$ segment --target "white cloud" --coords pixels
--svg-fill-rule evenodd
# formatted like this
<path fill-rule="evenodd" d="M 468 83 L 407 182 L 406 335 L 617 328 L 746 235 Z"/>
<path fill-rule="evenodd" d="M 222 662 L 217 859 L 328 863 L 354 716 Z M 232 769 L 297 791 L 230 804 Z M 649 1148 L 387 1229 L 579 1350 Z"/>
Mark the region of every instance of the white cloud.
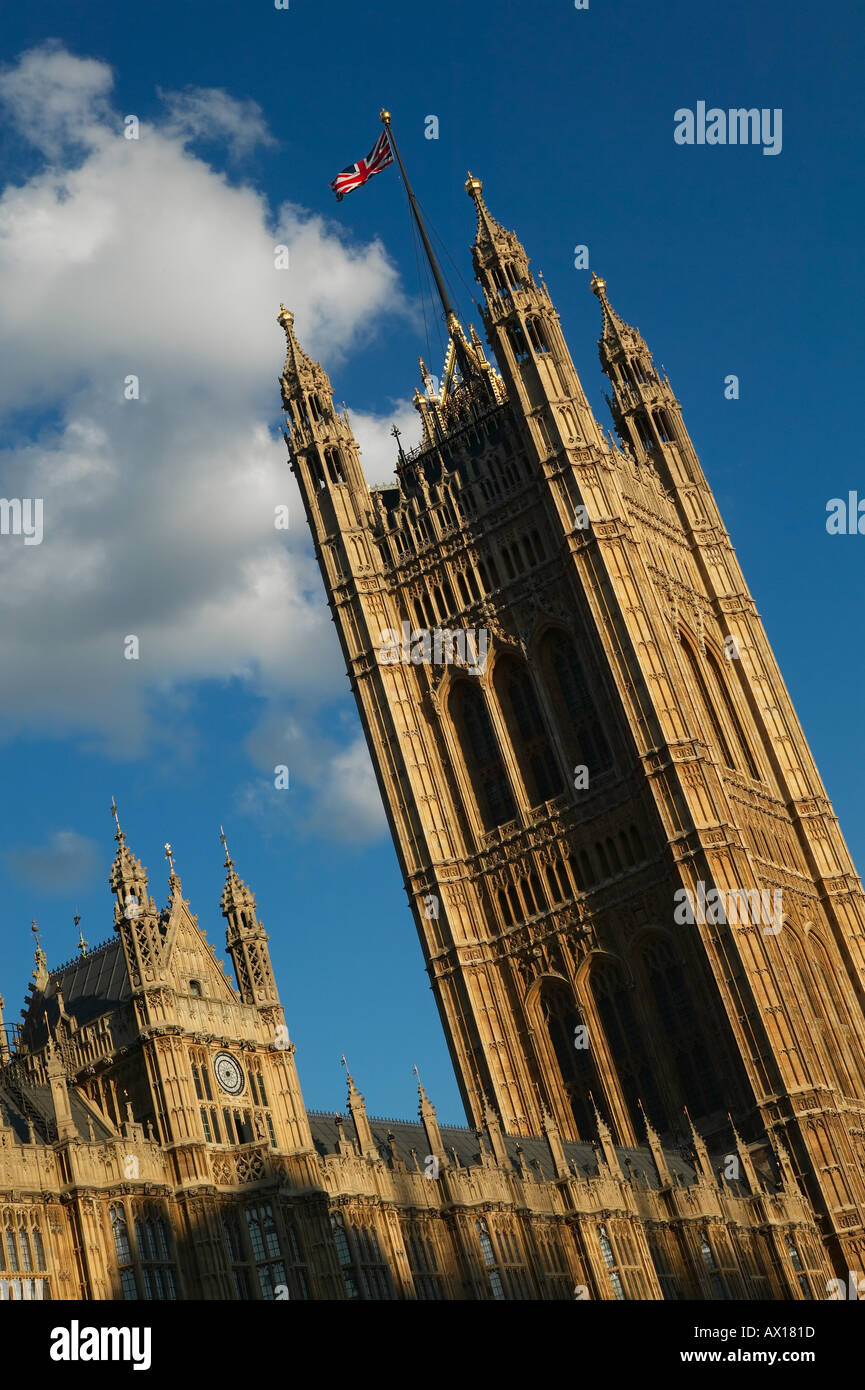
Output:
<path fill-rule="evenodd" d="M 139 140 L 123 139 L 122 115 L 110 107 L 111 70 L 52 44 L 29 52 L 0 74 L 0 95 L 20 132 L 55 162 L 0 196 L 0 357 L 0 416 L 31 410 L 31 432 L 0 451 L 0 496 L 44 498 L 44 543 L 25 547 L 21 537 L 0 537 L 1 732 L 83 733 L 110 748 L 139 752 L 164 736 L 153 718 L 154 695 L 179 703 L 183 683 L 242 676 L 257 695 L 299 702 L 312 725 L 316 706 L 346 693 L 343 665 L 308 542 L 303 512 L 278 428 L 278 374 L 284 352 L 275 318 L 280 300 L 292 306 L 303 345 L 331 365 L 369 338 L 381 315 L 408 313 L 395 270 L 379 241 L 352 246 L 332 222 L 287 201 L 275 214 L 253 187 L 232 185 L 188 149 L 189 137 L 217 137 L 242 150 L 269 138 L 257 105 L 201 88 L 168 98 L 165 121 L 141 125 Z M 386 480 L 395 454 L 389 419 L 361 416 L 356 420 L 372 482 Z M 292 514 L 289 532 L 274 530 L 274 507 L 287 501 Z M 274 269 L 274 245 L 290 246 L 291 269 Z M 124 381 L 133 373 L 140 382 L 140 399 L 124 400 Z M 140 660 L 124 660 L 124 637 L 139 637 Z M 339 747 L 327 747 L 334 780 L 342 776 Z M 408 432 L 404 402 L 394 416 Z"/>
<path fill-rule="evenodd" d="M 331 363 L 364 338 L 377 314 L 407 310 L 382 245 L 348 246 L 325 219 L 287 202 L 272 223 L 268 206 L 253 189 L 232 187 L 185 147 L 190 137 L 222 137 L 238 151 L 269 138 L 256 105 L 200 89 L 167 98 L 168 116 L 162 125 L 142 125 L 139 141 L 123 140 L 121 118 L 107 106 L 113 78 L 106 67 L 51 46 L 30 52 L 0 76 L 0 94 L 18 126 L 42 151 L 58 158 L 75 144 L 89 151 L 78 167 L 50 167 L 0 198 L 0 290 L 7 309 L 0 342 L 7 369 L 0 384 L 0 411 L 50 407 L 54 418 L 26 441 L 0 454 L 3 495 L 44 497 L 46 539 L 36 548 L 8 536 L 0 547 L 0 608 L 5 658 L 0 674 L 4 731 L 83 732 L 129 754 L 168 737 L 152 720 L 153 693 L 182 721 L 185 683 L 238 675 L 259 694 L 295 701 L 302 724 L 291 758 L 293 785 L 307 789 L 307 826 L 358 841 L 382 832 L 383 810 L 362 739 L 342 744 L 315 731 L 315 707 L 345 692 L 345 679 L 282 441 L 265 423 L 278 409 L 275 381 L 281 347 L 273 316 L 280 298 L 291 304 L 304 345 Z M 420 431 L 411 403 L 397 402 L 386 417 L 352 414 L 370 482 L 391 481 L 396 449 L 389 429 L 397 423 L 409 448 Z M 291 248 L 291 271 L 275 272 L 272 248 L 281 241 Z M 274 531 L 274 507 L 287 501 L 293 518 L 289 533 Z M 124 380 L 133 372 L 140 381 L 140 400 L 124 400 Z M 124 660 L 124 638 L 139 637 L 140 661 Z M 298 766 L 297 747 L 306 748 L 306 776 Z M 261 766 L 278 761 L 269 747 Z"/>
<path fill-rule="evenodd" d="M 191 87 L 182 92 L 162 94 L 167 107 L 166 127 L 169 134 L 185 139 L 223 140 L 227 145 L 233 158 L 241 157 L 259 144 L 272 145 L 277 143 L 267 128 L 260 105 L 252 100 L 239 101 L 221 90 Z"/>

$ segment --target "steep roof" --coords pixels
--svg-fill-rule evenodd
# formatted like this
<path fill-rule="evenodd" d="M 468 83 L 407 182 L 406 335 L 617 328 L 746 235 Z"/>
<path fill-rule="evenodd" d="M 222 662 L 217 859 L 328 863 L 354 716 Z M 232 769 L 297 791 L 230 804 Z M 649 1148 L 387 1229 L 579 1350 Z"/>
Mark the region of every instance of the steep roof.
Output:
<path fill-rule="evenodd" d="M 32 1049 L 38 1049 L 48 1041 L 48 1027 L 53 1031 L 60 1017 L 58 989 L 61 993 L 65 1013 L 82 1025 L 126 1003 L 131 998 L 131 989 L 120 938 L 115 936 L 101 946 L 67 963 L 51 973 L 43 991 L 37 991 L 30 1000 L 22 1030 L 22 1041 Z"/>
<path fill-rule="evenodd" d="M 389 1160 L 392 1152 L 386 1136 L 393 1133 L 395 1153 L 410 1171 L 415 1165 L 410 1150 L 414 1148 L 421 1172 L 428 1147 L 424 1129 L 419 1122 L 370 1118 L 372 1133 L 382 1159 Z M 533 1176 L 552 1182 L 556 1177 L 548 1144 L 544 1138 L 505 1135 L 504 1142 L 514 1172 L 520 1172 L 520 1148 L 524 1167 Z M 464 1127 L 441 1125 L 440 1130 L 446 1155 L 450 1160 L 452 1147 L 462 1168 L 477 1167 L 481 1162 L 478 1138 L 475 1131 Z M 630 1148 L 615 1146 L 624 1177 L 631 1176 L 637 1184 L 658 1188 L 659 1180 L 649 1147 Z M 337 1152 L 337 1130 L 335 1114 L 311 1111 L 308 1115 L 315 1148 L 323 1156 Z M 564 1151 L 576 1177 L 598 1176 L 598 1155 L 593 1144 L 563 1141 Z M 694 1184 L 695 1166 L 676 1148 L 664 1150 L 672 1177 L 684 1186 Z M 350 1116 L 339 1116 L 343 1123 L 346 1136 L 353 1137 L 354 1129 Z M 727 1185 L 747 1195 L 747 1186 L 733 1182 Z"/>

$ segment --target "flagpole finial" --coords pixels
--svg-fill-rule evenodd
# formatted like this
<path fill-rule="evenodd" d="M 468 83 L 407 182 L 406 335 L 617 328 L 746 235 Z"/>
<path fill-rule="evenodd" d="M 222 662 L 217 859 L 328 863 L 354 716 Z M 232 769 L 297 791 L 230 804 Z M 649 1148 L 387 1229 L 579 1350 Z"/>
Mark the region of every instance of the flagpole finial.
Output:
<path fill-rule="evenodd" d="M 391 113 L 383 107 L 379 114 L 379 119 L 386 125 L 390 124 L 391 118 Z"/>

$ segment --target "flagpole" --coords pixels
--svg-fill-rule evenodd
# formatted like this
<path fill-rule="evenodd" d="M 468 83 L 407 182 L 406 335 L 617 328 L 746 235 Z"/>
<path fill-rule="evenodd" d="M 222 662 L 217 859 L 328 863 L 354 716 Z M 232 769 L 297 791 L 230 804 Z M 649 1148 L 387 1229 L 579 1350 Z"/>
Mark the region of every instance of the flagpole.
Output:
<path fill-rule="evenodd" d="M 444 311 L 448 334 L 452 340 L 463 378 L 467 379 L 471 375 L 472 365 L 461 339 L 456 330 L 458 320 L 449 296 L 421 214 L 404 166 L 393 133 L 390 112 L 382 108 L 380 112 L 380 119 L 384 125 L 388 141 L 401 173 L 413 216 L 418 229 Z"/>

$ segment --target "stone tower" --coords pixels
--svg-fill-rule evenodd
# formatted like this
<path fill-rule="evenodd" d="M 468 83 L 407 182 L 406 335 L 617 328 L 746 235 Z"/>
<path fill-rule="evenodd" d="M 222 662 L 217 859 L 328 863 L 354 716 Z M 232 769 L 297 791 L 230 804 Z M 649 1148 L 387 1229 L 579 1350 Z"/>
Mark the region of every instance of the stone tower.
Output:
<path fill-rule="evenodd" d="M 583 1138 L 596 1132 L 595 1105 L 618 1144 L 633 1144 L 645 1132 L 640 1107 L 662 1136 L 681 1131 L 683 1107 L 714 1148 L 726 1143 L 766 1169 L 787 1153 L 839 1267 L 861 1269 L 865 1251 L 865 1052 L 863 1048 L 863 895 L 858 878 L 668 380 L 657 372 L 643 338 L 611 309 L 603 280 L 592 280 L 603 314 L 600 354 L 619 445 L 605 438 L 582 390 L 551 299 L 516 236 L 493 219 L 471 174 L 466 186 L 478 215 L 473 260 L 492 366 L 476 333 L 449 320 L 451 340 L 440 392 L 422 365 L 422 444 L 399 457 L 392 487 L 368 488 L 348 418 L 335 410 L 328 376 L 298 345 L 290 312 L 279 314 L 289 345 L 282 383 L 288 446 L 467 1113 L 476 1127 L 497 1110 L 505 1133 Z"/>

